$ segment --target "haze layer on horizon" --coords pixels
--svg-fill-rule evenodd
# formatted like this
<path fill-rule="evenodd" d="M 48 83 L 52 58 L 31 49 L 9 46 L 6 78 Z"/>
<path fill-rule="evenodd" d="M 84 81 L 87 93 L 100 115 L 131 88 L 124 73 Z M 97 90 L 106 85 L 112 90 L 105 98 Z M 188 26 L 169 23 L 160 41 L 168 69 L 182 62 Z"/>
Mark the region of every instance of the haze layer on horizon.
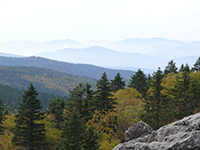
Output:
<path fill-rule="evenodd" d="M 200 41 L 200 8 L 199 10 L 200 0 L 170 0 L 166 1 L 154 0 L 141 0 L 139 1 L 133 0 L 76 0 L 72 1 L 68 0 L 17 0 L 19 1 L 11 0 L 0 0 L 0 42 L 22 40 L 28 40 L 37 42 L 41 42 L 59 39 L 70 39 L 78 41 L 101 40 L 109 40 L 114 41 L 132 38 L 145 38 L 160 37 L 183 41 Z"/>

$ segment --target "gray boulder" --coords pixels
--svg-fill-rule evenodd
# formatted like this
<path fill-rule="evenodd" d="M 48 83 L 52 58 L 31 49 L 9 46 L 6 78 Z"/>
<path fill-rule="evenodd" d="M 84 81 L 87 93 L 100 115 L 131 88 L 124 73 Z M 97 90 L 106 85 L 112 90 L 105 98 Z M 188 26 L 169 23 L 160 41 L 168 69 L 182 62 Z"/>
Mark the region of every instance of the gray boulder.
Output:
<path fill-rule="evenodd" d="M 162 127 L 155 131 L 150 130 L 150 129 L 147 124 L 140 121 L 140 122 L 135 125 L 131 128 L 128 129 L 125 133 L 126 140 L 130 140 L 128 141 L 120 144 L 116 146 L 113 150 L 200 150 L 200 113 L 198 113 L 184 118 L 180 120 Z M 147 128 L 149 129 L 147 130 L 143 130 Z M 140 131 L 137 130 L 142 130 Z"/>
<path fill-rule="evenodd" d="M 146 136 L 144 135 L 150 134 L 153 130 L 150 126 L 142 121 L 138 122 L 134 125 L 135 126 L 129 128 L 125 133 L 125 140 L 127 141 L 133 139 L 137 139 L 135 138 Z"/>

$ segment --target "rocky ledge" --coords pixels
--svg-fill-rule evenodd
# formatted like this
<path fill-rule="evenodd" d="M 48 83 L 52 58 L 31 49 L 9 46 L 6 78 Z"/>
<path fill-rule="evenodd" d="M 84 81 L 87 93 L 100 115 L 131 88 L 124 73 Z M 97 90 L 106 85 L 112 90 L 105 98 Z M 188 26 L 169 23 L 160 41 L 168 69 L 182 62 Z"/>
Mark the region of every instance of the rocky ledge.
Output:
<path fill-rule="evenodd" d="M 128 129 L 125 133 L 125 138 L 128 142 L 121 143 L 114 148 L 113 150 L 200 150 L 200 113 L 199 113 L 192 115 L 170 124 L 164 126 L 155 131 L 147 124 L 141 121 L 137 123 L 132 127 Z"/>

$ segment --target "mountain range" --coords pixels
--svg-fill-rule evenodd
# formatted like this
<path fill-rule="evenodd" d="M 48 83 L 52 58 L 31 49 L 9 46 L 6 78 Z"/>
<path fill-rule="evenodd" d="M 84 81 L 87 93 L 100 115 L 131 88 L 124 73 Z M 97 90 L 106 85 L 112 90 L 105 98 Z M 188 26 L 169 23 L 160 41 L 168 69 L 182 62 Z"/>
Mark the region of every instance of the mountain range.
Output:
<path fill-rule="evenodd" d="M 105 72 L 107 73 L 108 79 L 112 79 L 117 75 L 115 74 L 120 73 L 123 78 L 130 79 L 131 76 L 135 73 L 134 71 L 124 70 L 110 69 L 99 67 L 93 65 L 83 64 L 76 64 L 59 61 L 49 59 L 45 58 L 32 56 L 33 57 L 6 57 L 0 56 L 0 65 L 3 66 L 27 66 L 27 67 L 31 66 L 49 69 L 57 71 L 74 75 L 82 76 L 95 79 L 100 79 L 104 71 Z"/>
<path fill-rule="evenodd" d="M 166 62 L 159 58 L 138 53 L 123 52 L 119 52 L 106 48 L 98 46 L 91 46 L 93 47 L 83 48 L 69 48 L 58 50 L 54 52 L 46 52 L 35 55 L 51 59 L 64 61 L 66 62 L 77 63 L 92 64 L 97 66 L 101 66 L 107 68 L 117 68 L 115 67 L 121 68 L 126 67 L 130 68 L 133 67 L 144 68 L 148 68 L 152 69 L 158 67 L 157 61 L 158 62 L 167 64 L 166 63 Z"/>
<path fill-rule="evenodd" d="M 199 56 L 200 45 L 200 41 L 186 42 L 176 40 L 172 40 L 161 38 L 147 38 L 143 39 L 139 38 L 135 38 L 118 41 L 99 41 L 79 42 L 72 40 L 67 39 L 63 40 L 57 40 L 40 43 L 33 42 L 29 41 L 15 41 L 0 43 L 0 51 L 5 53 L 9 51 L 10 53 L 19 55 L 23 53 L 24 55 L 29 56 L 38 56 L 56 60 L 61 61 L 72 63 L 76 63 L 94 65 L 101 67 L 115 69 L 123 69 L 136 71 L 139 67 L 147 73 L 151 73 L 159 67 L 163 70 L 168 63 L 172 58 L 176 63 L 179 68 L 183 64 L 187 63 L 191 66 L 193 65 Z"/>

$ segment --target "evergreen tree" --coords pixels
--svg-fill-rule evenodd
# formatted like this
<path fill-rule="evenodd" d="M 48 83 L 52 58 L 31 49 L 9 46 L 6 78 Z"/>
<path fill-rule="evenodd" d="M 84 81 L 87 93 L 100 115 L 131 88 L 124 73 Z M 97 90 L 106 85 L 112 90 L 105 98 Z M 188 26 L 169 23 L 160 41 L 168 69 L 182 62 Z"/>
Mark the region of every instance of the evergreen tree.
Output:
<path fill-rule="evenodd" d="M 147 79 L 147 92 L 150 87 L 151 82 L 152 78 L 151 74 L 148 74 Z"/>
<path fill-rule="evenodd" d="M 84 119 L 79 113 L 77 110 L 74 109 L 70 112 L 69 112 L 65 122 L 62 128 L 63 131 L 61 140 L 59 144 L 58 145 L 58 149 L 61 150 L 81 150 L 84 144 L 84 140 L 85 130 L 86 128 L 84 124 Z"/>
<path fill-rule="evenodd" d="M 192 68 L 193 71 L 200 71 L 200 56 L 195 63 Z"/>
<path fill-rule="evenodd" d="M 79 85 L 75 87 L 71 92 L 70 90 L 70 94 L 68 100 L 67 107 L 68 111 L 72 111 L 72 110 L 76 109 L 78 110 L 80 114 L 82 114 L 83 100 L 85 91 L 85 87 L 81 82 Z"/>
<path fill-rule="evenodd" d="M 145 104 L 144 109 L 146 110 L 146 114 L 144 114 L 143 119 L 155 129 L 158 129 L 161 125 L 161 117 L 163 113 L 164 105 L 163 105 L 165 97 L 166 96 L 163 96 L 161 92 L 163 90 L 163 86 L 162 88 L 161 84 L 163 77 L 163 72 L 159 69 L 153 75 L 153 77 L 151 83 L 151 91 L 147 96 L 145 100 Z"/>
<path fill-rule="evenodd" d="M 190 87 L 191 83 L 191 78 L 189 74 L 190 73 L 186 71 L 182 73 L 181 76 L 177 76 L 176 80 L 175 85 L 172 89 L 168 89 L 168 93 L 173 96 L 174 101 L 175 105 L 174 111 L 174 115 L 176 119 L 180 119 L 184 117 L 192 114 L 194 110 L 195 104 L 195 102 L 193 98 L 191 97 L 193 92 L 195 92 L 194 89 L 195 89 L 198 87 L 193 83 L 192 87 Z M 190 89 L 190 93 L 189 91 Z M 192 89 L 193 88 L 193 91 Z"/>
<path fill-rule="evenodd" d="M 93 103 L 93 99 L 92 101 L 94 93 L 92 89 L 91 91 L 91 85 L 88 84 L 88 82 L 85 86 L 85 94 L 83 98 L 83 105 L 82 110 L 83 108 L 82 115 L 84 116 L 85 120 L 86 123 L 89 119 L 91 119 L 93 115 L 95 110 L 94 111 L 95 107 Z"/>
<path fill-rule="evenodd" d="M 40 111 L 42 108 L 40 100 L 37 97 L 39 93 L 38 92 L 33 85 L 31 81 L 30 85 L 27 90 L 25 90 L 23 95 L 22 96 L 22 103 L 19 103 L 18 111 L 19 113 L 15 115 L 16 119 L 15 121 L 16 123 L 15 127 L 13 128 L 13 132 L 14 136 L 12 139 L 12 143 L 16 145 L 16 146 L 20 146 L 25 148 L 29 150 L 39 150 L 44 145 L 46 145 L 45 140 L 45 124 L 37 122 L 44 119 L 44 115 L 45 114 Z"/>
<path fill-rule="evenodd" d="M 185 67 L 184 64 L 182 64 L 179 70 L 179 72 L 190 72 L 191 71 L 189 65 L 186 63 Z"/>
<path fill-rule="evenodd" d="M 200 103 L 200 84 L 199 80 L 195 78 L 196 79 L 192 78 L 194 79 L 191 79 L 190 86 L 187 92 L 187 93 L 190 97 L 192 102 L 192 106 L 191 104 L 190 106 L 193 111 L 194 114 L 195 112 L 195 111 L 199 109 Z"/>
<path fill-rule="evenodd" d="M 111 80 L 111 90 L 115 93 L 120 89 L 124 89 L 125 87 L 125 81 L 122 81 L 123 77 L 121 77 L 121 76 L 118 72 L 117 74 L 114 78 L 114 80 Z"/>
<path fill-rule="evenodd" d="M 70 111 L 74 109 L 78 110 L 81 115 L 85 118 L 85 122 L 86 122 L 92 117 L 94 109 L 96 109 L 92 101 L 93 95 L 93 91 L 91 89 L 91 85 L 88 84 L 84 85 L 82 83 L 75 87 L 73 91 L 70 91 L 70 97 L 68 99 L 67 107 L 68 111 Z"/>
<path fill-rule="evenodd" d="M 142 95 L 144 98 L 148 89 L 147 86 L 147 79 L 145 75 L 141 69 L 137 69 L 139 70 L 135 73 L 136 74 L 132 76 L 129 84 L 128 87 L 130 87 L 134 88 L 138 90 L 141 95 L 142 93 Z"/>
<path fill-rule="evenodd" d="M 112 110 L 111 111 L 115 108 L 115 105 L 116 103 L 114 98 L 110 98 L 114 95 L 111 94 L 112 91 L 110 86 L 110 82 L 108 81 L 106 73 L 104 72 L 100 80 L 98 80 L 96 85 L 97 89 L 95 92 L 95 94 L 96 94 L 94 98 L 96 109 L 97 110 L 101 112 L 106 111 Z"/>
<path fill-rule="evenodd" d="M 2 100 L 1 101 L 1 96 L 0 98 L 0 134 L 1 136 L 4 132 L 3 121 L 5 120 L 5 116 L 4 112 L 5 108 Z"/>
<path fill-rule="evenodd" d="M 47 114 L 53 114 L 55 118 L 54 118 L 53 122 L 55 123 L 55 127 L 59 129 L 61 129 L 61 126 L 64 120 L 63 113 L 63 112 L 65 108 L 65 103 L 63 98 L 56 97 L 58 98 L 50 102 L 47 110 Z"/>
<path fill-rule="evenodd" d="M 92 126 L 88 126 L 90 127 L 88 128 L 84 137 L 84 142 L 83 149 L 86 150 L 97 150 L 100 146 L 99 141 L 100 137 L 98 133 L 95 133 L 94 129 L 95 129 L 93 125 L 90 125 Z"/>
<path fill-rule="evenodd" d="M 167 66 L 165 67 L 164 74 L 172 73 L 173 72 L 175 74 L 179 73 L 178 72 L 178 67 L 177 69 L 176 64 L 175 61 L 174 63 L 172 59 L 171 61 L 169 61 Z"/>

